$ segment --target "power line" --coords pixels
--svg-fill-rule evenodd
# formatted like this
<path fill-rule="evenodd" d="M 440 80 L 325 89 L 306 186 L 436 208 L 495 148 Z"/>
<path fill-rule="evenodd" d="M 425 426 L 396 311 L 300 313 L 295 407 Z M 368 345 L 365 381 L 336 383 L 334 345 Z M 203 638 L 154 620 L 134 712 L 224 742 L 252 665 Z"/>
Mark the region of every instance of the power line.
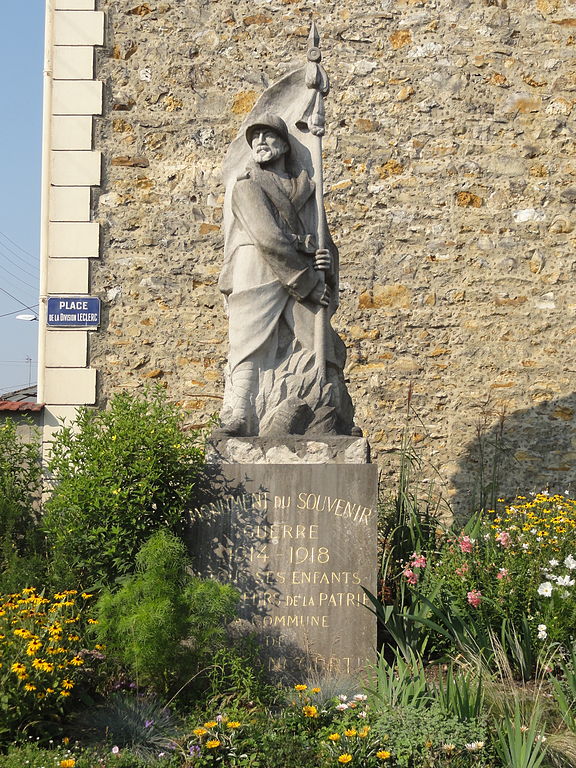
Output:
<path fill-rule="evenodd" d="M 24 258 L 13 249 L 1 241 L 0 242 L 0 249 L 8 252 L 14 256 L 19 261 L 27 266 L 31 266 L 38 267 L 38 259 L 34 257 L 31 257 L 31 260 Z"/>
<path fill-rule="evenodd" d="M 21 308 L 7 313 L 1 314 L 0 313 L 0 318 L 1 318 L 16 314 L 21 312 Z M 35 310 L 35 306 L 37 309 L 38 305 L 39 304 L 35 304 L 30 307 L 25 307 L 31 310 L 33 313 Z"/>
<path fill-rule="evenodd" d="M 11 294 L 7 291 L 1 287 L 0 286 L 0 291 L 2 292 L 17 302 L 23 307 L 32 311 L 34 311 L 32 307 L 26 304 L 16 297 Z M 34 305 L 37 306 L 39 305 Z"/>
<path fill-rule="evenodd" d="M 18 269 L 26 274 L 31 277 L 36 278 L 38 274 L 38 268 L 34 272 L 30 271 L 33 268 L 23 260 L 19 258 L 19 261 L 27 267 L 27 268 L 20 266 L 17 261 L 10 258 L 7 254 L 2 251 L 4 247 L 0 241 L 0 256 Z"/>
<path fill-rule="evenodd" d="M 38 285 L 33 285 L 27 282 L 13 273 L 5 267 L 0 265 L 0 269 L 1 269 L 20 283 L 30 288 L 36 292 L 38 289 Z"/>
<path fill-rule="evenodd" d="M 4 237 L 8 241 L 22 252 L 27 255 L 34 259 L 36 258 L 28 251 L 23 248 L 17 243 L 14 241 L 3 232 L 0 229 L 0 236 Z"/>
<path fill-rule="evenodd" d="M 9 291 L 15 294 L 19 297 L 20 301 L 26 304 L 32 301 L 38 301 L 39 289 L 37 288 L 28 287 L 18 280 L 16 280 L 11 277 L 0 267 L 0 285 L 2 285 L 6 291 Z"/>

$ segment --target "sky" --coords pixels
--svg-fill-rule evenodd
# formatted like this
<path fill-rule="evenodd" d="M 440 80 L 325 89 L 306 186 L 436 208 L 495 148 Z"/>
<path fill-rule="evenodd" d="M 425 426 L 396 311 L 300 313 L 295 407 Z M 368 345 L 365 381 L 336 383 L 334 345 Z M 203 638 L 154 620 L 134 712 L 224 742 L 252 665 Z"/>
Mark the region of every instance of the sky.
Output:
<path fill-rule="evenodd" d="M 37 344 L 38 322 L 18 320 L 17 315 L 36 312 L 38 301 L 41 167 L 44 0 L 21 0 L 2 3 L 3 28 L 11 31 L 4 35 L 0 50 L 1 94 L 3 107 L 0 116 L 0 394 L 36 383 Z"/>

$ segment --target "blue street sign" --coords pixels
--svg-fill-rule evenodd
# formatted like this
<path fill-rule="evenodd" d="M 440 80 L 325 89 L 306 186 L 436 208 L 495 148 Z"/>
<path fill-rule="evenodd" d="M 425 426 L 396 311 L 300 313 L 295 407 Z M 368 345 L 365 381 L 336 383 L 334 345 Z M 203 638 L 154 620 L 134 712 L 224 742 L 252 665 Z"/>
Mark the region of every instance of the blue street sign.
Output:
<path fill-rule="evenodd" d="M 100 299 L 96 297 L 84 296 L 68 296 L 64 297 L 49 297 L 47 311 L 47 326 L 61 328 L 97 328 L 100 323 Z"/>

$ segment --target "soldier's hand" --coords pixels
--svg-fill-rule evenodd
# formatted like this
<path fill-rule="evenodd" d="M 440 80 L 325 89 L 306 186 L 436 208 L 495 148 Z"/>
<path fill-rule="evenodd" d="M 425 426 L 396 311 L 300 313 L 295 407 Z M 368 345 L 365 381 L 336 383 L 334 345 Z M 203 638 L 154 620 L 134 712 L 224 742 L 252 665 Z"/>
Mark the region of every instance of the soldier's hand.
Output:
<path fill-rule="evenodd" d="M 321 271 L 328 272 L 332 270 L 332 256 L 328 249 L 317 249 L 315 255 L 315 263 L 314 268 Z"/>
<path fill-rule="evenodd" d="M 308 297 L 309 300 L 316 304 L 319 304 L 323 306 L 328 306 L 330 301 L 331 294 L 331 290 L 329 286 L 325 284 L 323 280 L 318 282 L 314 289 L 311 292 Z"/>

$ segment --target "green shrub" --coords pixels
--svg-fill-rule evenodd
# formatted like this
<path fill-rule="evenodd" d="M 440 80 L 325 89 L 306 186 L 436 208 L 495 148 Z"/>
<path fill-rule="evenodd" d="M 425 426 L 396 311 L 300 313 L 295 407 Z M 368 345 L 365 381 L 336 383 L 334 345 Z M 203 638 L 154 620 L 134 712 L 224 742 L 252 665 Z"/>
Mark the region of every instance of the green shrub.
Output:
<path fill-rule="evenodd" d="M 27 441 L 19 438 L 15 422 L 8 419 L 0 424 L 0 592 L 15 592 L 36 582 L 40 583 L 45 563 L 43 555 L 43 538 L 38 527 L 37 514 L 40 491 L 41 470 L 39 444 L 38 440 Z"/>
<path fill-rule="evenodd" d="M 264 668 L 259 657 L 259 650 L 254 639 L 249 637 L 234 640 L 232 647 L 223 646 L 211 652 L 211 667 L 206 677 L 206 685 L 205 698 L 215 706 L 241 708 L 250 708 L 258 704 L 272 703 L 277 697 L 277 689 L 265 676 Z"/>
<path fill-rule="evenodd" d="M 225 624 L 233 618 L 238 597 L 236 590 L 229 586 L 191 576 L 187 571 L 188 560 L 184 544 L 170 532 L 161 529 L 143 545 L 136 558 L 137 573 L 128 579 L 116 593 L 107 590 L 98 601 L 99 623 L 97 630 L 100 641 L 106 644 L 108 654 L 130 670 L 138 683 L 164 693 L 175 690 L 201 669 L 203 664 L 210 665 L 213 652 L 225 641 Z"/>
<path fill-rule="evenodd" d="M 44 527 L 53 551 L 52 577 L 89 589 L 108 584 L 133 571 L 136 552 L 152 533 L 162 527 L 181 535 L 185 527 L 186 511 L 193 502 L 193 496 L 200 483 L 203 455 L 198 432 L 183 430 L 183 414 L 173 405 L 166 402 L 165 396 L 159 389 L 140 399 L 126 393 L 114 395 L 107 410 L 79 409 L 74 427 L 64 427 L 55 435 L 48 469 L 52 474 L 53 491 L 45 506 Z"/>
<path fill-rule="evenodd" d="M 383 709 L 373 715 L 373 733 L 391 754 L 391 763 L 396 766 L 404 766 L 408 768 L 419 768 L 424 765 L 449 764 L 462 764 L 472 766 L 480 766 L 489 764 L 486 726 L 480 719 L 461 722 L 455 717 L 447 714 L 438 702 L 432 702 L 426 708 L 405 706 L 397 709 Z"/>

